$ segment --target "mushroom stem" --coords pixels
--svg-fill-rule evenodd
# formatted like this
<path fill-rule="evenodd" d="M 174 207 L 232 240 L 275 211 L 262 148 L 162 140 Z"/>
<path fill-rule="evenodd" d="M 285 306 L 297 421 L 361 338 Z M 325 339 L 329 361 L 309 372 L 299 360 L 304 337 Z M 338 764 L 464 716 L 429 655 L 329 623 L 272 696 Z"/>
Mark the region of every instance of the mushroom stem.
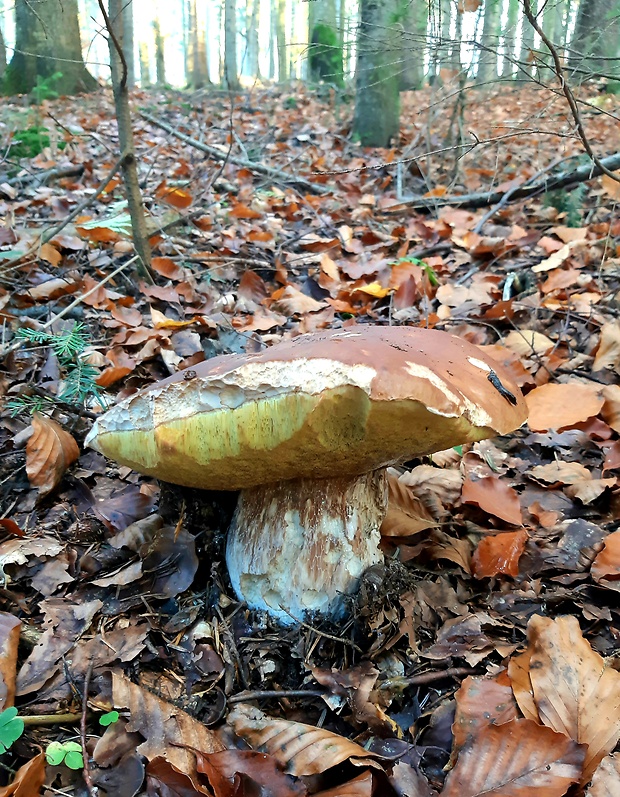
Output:
<path fill-rule="evenodd" d="M 384 560 L 379 548 L 380 526 L 387 509 L 387 482 L 384 468 L 360 476 L 321 480 L 304 479 L 280 482 L 241 491 L 229 534 L 226 556 L 231 581 L 236 594 L 252 608 L 265 610 L 285 624 L 291 624 L 316 611 L 336 619 L 346 612 L 346 596 L 356 591 L 361 576 L 367 568 Z"/>

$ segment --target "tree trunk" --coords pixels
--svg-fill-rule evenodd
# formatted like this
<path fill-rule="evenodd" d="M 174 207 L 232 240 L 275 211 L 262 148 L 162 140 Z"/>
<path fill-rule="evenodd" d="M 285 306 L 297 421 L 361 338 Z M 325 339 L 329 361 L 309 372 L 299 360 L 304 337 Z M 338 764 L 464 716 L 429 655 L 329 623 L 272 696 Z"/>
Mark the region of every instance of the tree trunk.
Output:
<path fill-rule="evenodd" d="M 247 37 L 248 67 L 251 78 L 260 79 L 259 51 L 259 32 L 258 28 L 259 22 L 259 14 L 260 0 L 248 0 L 246 17 L 247 23 Z"/>
<path fill-rule="evenodd" d="M 574 36 L 571 42 L 570 68 L 607 74 L 617 74 L 620 80 L 620 69 L 617 63 L 604 59 L 617 58 L 620 52 L 620 5 L 617 0 L 581 0 L 578 12 Z M 584 79 L 585 75 L 580 74 L 579 78 Z"/>
<path fill-rule="evenodd" d="M 198 5 L 196 0 L 190 0 L 189 23 L 189 58 L 190 76 L 189 85 L 194 90 L 200 89 L 210 83 L 208 69 L 206 47 L 205 10 L 202 4 Z"/>
<path fill-rule="evenodd" d="M 6 94 L 28 93 L 39 83 L 48 80 L 50 89 L 61 94 L 72 94 L 95 90 L 99 85 L 83 64 L 78 18 L 77 0 L 43 0 L 34 6 L 29 0 L 15 0 L 16 37 L 14 54 L 5 74 L 4 88 Z"/>
<path fill-rule="evenodd" d="M 276 21 L 277 15 L 277 10 L 276 6 L 277 0 L 270 0 L 270 31 L 269 54 L 268 77 L 270 81 L 275 79 L 277 40 L 277 25 Z"/>
<path fill-rule="evenodd" d="M 236 0 L 225 0 L 224 10 L 225 14 L 224 26 L 225 42 L 224 69 L 224 82 L 229 91 L 238 91 L 240 87 L 238 76 L 237 57 L 237 43 Z"/>
<path fill-rule="evenodd" d="M 497 79 L 497 54 L 499 39 L 501 9 L 502 7 L 501 0 L 485 0 L 483 29 L 481 38 L 480 53 L 476 81 L 480 83 L 488 83 Z"/>
<path fill-rule="evenodd" d="M 282 82 L 286 80 L 288 76 L 287 69 L 286 36 L 286 0 L 277 0 L 276 34 L 278 57 L 278 81 Z"/>
<path fill-rule="evenodd" d="M 356 83 L 356 99 L 353 129 L 363 146 L 386 147 L 399 136 L 399 86 L 398 65 L 393 63 L 398 48 L 399 32 L 394 22 L 396 17 L 394 0 L 361 0 L 361 18 L 358 30 L 358 57 Z"/>
<path fill-rule="evenodd" d="M 144 275 L 150 275 L 151 252 L 147 234 L 143 203 L 139 185 L 127 86 L 127 76 L 124 71 L 117 43 L 122 51 L 124 37 L 122 8 L 124 0 L 109 0 L 109 21 L 114 34 L 109 30 L 109 46 L 111 71 L 119 138 L 119 148 L 123 157 L 121 168 L 132 226 L 133 243 L 141 261 L 141 270 Z"/>
<path fill-rule="evenodd" d="M 517 37 L 518 22 L 521 12 L 520 0 L 509 0 L 508 11 L 506 23 L 503 33 L 504 55 L 502 70 L 502 76 L 504 77 L 513 75 L 515 69 L 514 60 L 516 56 L 515 50 Z"/>
<path fill-rule="evenodd" d="M 521 47 L 519 57 L 519 69 L 517 73 L 517 77 L 521 77 L 524 73 L 531 76 L 534 71 L 534 60 L 533 55 L 535 31 L 523 14 Z M 533 14 L 537 14 L 538 0 L 531 0 L 531 6 Z"/>
<path fill-rule="evenodd" d="M 123 42 L 123 50 L 127 67 L 127 86 L 132 89 L 135 85 L 134 40 L 133 2 L 125 2 L 122 8 L 123 26 L 124 35 Z"/>
<path fill-rule="evenodd" d="M 140 78 L 140 84 L 142 88 L 148 88 L 151 84 L 148 44 L 144 41 L 140 41 L 139 46 L 139 56 Z"/>
<path fill-rule="evenodd" d="M 440 33 L 441 39 L 439 51 L 439 59 L 440 69 L 451 69 L 452 52 L 454 47 L 454 42 L 451 37 L 450 33 L 452 9 L 451 0 L 440 0 L 439 8 L 440 18 Z"/>
<path fill-rule="evenodd" d="M 425 66 L 424 62 L 427 43 L 428 7 L 426 0 L 413 0 L 405 6 L 402 27 L 400 61 L 399 67 L 400 71 L 399 84 L 400 90 L 420 89 L 424 82 L 424 76 Z"/>
<path fill-rule="evenodd" d="M 153 28 L 155 43 L 155 53 L 156 81 L 157 85 L 162 86 L 166 84 L 165 55 L 164 42 L 164 38 L 161 31 L 161 27 L 158 15 L 153 22 Z"/>
<path fill-rule="evenodd" d="M 343 56 L 342 33 L 339 27 L 339 0 L 314 0 L 309 6 L 308 37 L 309 46 L 308 50 L 309 70 L 309 80 L 316 82 L 323 81 L 339 86 L 343 86 Z"/>

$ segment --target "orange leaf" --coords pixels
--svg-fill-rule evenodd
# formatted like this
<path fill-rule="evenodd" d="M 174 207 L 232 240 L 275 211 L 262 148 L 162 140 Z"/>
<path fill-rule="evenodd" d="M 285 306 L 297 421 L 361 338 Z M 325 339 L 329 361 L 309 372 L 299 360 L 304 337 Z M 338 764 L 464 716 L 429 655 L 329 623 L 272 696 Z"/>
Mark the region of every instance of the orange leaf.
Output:
<path fill-rule="evenodd" d="M 180 267 L 169 257 L 153 257 L 151 261 L 151 265 L 154 270 L 161 275 L 169 279 L 178 281 L 184 279 L 184 270 Z"/>
<path fill-rule="evenodd" d="M 604 541 L 604 548 L 596 557 L 591 567 L 591 573 L 592 577 L 596 582 L 613 589 L 620 590 L 620 531 L 616 531 L 608 535 Z"/>
<path fill-rule="evenodd" d="M 489 476 L 475 481 L 467 479 L 463 485 L 462 499 L 464 503 L 477 505 L 484 511 L 513 525 L 522 525 L 521 511 L 518 494 L 504 481 L 493 476 Z"/>
<path fill-rule="evenodd" d="M 563 797 L 571 784 L 579 780 L 585 751 L 582 746 L 563 735 L 522 718 L 499 726 L 487 726 L 460 752 L 456 765 L 447 777 L 441 797 L 481 797 L 485 795 L 502 797 Z"/>
<path fill-rule="evenodd" d="M 178 209 L 183 209 L 189 207 L 193 201 L 192 195 L 184 189 L 177 187 L 169 187 L 165 180 L 157 187 L 155 194 L 157 198 Z"/>
<path fill-rule="evenodd" d="M 79 456 L 79 448 L 73 437 L 54 421 L 36 413 L 32 419 L 33 433 L 26 444 L 26 472 L 31 485 L 38 488 L 40 495 L 44 495 L 52 491 L 60 482 L 66 470 Z"/>
<path fill-rule="evenodd" d="M 528 534 L 524 529 L 514 532 L 507 532 L 483 538 L 480 542 L 472 558 L 473 572 L 476 578 L 493 577 L 501 573 L 514 577 L 518 576 L 518 564 L 528 539 Z"/>
<path fill-rule="evenodd" d="M 500 725 L 518 718 L 518 710 L 509 680 L 505 672 L 494 678 L 475 676 L 469 676 L 462 683 L 455 696 L 456 702 L 456 710 L 454 722 L 452 727 L 454 736 L 454 748 L 459 749 L 479 734 L 482 729 L 491 725 Z"/>
<path fill-rule="evenodd" d="M 381 535 L 387 537 L 407 537 L 438 525 L 438 521 L 420 497 L 416 495 L 412 489 L 399 480 L 398 476 L 388 471 L 388 506 L 386 515 L 381 526 Z"/>
<path fill-rule="evenodd" d="M 0 611 L 0 711 L 14 705 L 17 668 L 17 657 L 21 626 L 21 621 L 13 615 Z"/>
<path fill-rule="evenodd" d="M 229 212 L 229 216 L 240 219 L 257 219 L 262 218 L 262 214 L 259 212 L 241 203 L 237 203 Z"/>
<path fill-rule="evenodd" d="M 45 768 L 46 764 L 45 753 L 41 752 L 19 769 L 13 781 L 10 785 L 0 788 L 0 797 L 35 797 L 40 794 L 41 788 L 45 780 Z"/>
<path fill-rule="evenodd" d="M 595 385 L 588 385 L 577 382 L 562 384 L 546 384 L 536 388 L 529 393 L 526 398 L 529 413 L 528 424 L 532 431 L 546 431 L 550 429 L 560 429 L 572 426 L 598 414 L 603 406 L 604 399 L 600 388 Z"/>
<path fill-rule="evenodd" d="M 58 266 L 62 259 L 62 255 L 60 253 L 55 247 L 48 243 L 43 243 L 39 250 L 39 254 L 42 259 L 50 263 L 55 266 Z"/>

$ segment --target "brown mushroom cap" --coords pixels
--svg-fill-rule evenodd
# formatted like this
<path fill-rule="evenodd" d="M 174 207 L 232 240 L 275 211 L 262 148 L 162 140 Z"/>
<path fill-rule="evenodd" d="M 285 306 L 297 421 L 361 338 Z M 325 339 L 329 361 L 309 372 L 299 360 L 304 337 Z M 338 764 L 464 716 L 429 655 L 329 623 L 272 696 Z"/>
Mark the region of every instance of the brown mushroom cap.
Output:
<path fill-rule="evenodd" d="M 86 442 L 117 462 L 170 482 L 198 488 L 233 490 L 297 478 L 323 478 L 359 474 L 410 458 L 514 430 L 526 420 L 526 406 L 521 393 L 505 370 L 473 345 L 444 332 L 408 327 L 356 327 L 299 336 L 255 354 L 220 356 L 161 381 L 116 404 L 96 422 Z M 514 395 L 514 405 L 506 391 Z"/>

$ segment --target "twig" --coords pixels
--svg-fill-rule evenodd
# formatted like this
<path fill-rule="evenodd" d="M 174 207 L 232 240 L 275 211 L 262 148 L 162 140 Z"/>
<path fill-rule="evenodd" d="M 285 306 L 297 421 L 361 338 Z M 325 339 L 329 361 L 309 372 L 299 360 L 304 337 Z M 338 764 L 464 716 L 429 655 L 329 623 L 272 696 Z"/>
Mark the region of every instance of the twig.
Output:
<path fill-rule="evenodd" d="M 64 308 L 56 314 L 48 321 L 39 328 L 42 330 L 49 328 L 58 320 L 63 317 L 88 297 L 97 291 L 102 286 L 118 274 L 128 266 L 139 259 L 138 254 L 118 267 L 94 286 L 71 302 L 68 306 Z M 5 350 L 0 353 L 0 357 L 4 357 L 14 351 L 18 350 L 26 341 L 26 339 L 21 339 L 8 346 Z"/>
<path fill-rule="evenodd" d="M 321 697 L 327 693 L 316 690 L 300 690 L 281 690 L 247 691 L 227 698 L 227 702 L 231 704 L 252 700 L 271 699 L 278 699 L 288 697 Z"/>
<path fill-rule="evenodd" d="M 73 724 L 81 721 L 82 713 L 62 713 L 60 714 L 26 715 L 19 715 L 26 726 L 50 726 L 62 724 Z"/>
<path fill-rule="evenodd" d="M 573 93 L 565 77 L 560 57 L 554 45 L 541 27 L 531 8 L 531 0 L 523 0 L 525 15 L 531 25 L 538 34 L 551 53 L 555 72 L 572 114 L 579 137 L 586 152 L 596 166 L 606 175 L 616 182 L 620 182 L 620 176 L 606 167 L 593 150 L 585 131 L 577 103 Z"/>
<path fill-rule="evenodd" d="M 140 111 L 139 116 L 167 132 L 185 143 L 209 155 L 217 160 L 223 160 L 227 158 L 229 162 L 239 166 L 264 175 L 275 181 L 300 185 L 312 192 L 320 194 L 330 193 L 331 189 L 309 181 L 304 178 L 289 174 L 281 170 L 250 160 L 231 155 L 216 148 L 204 144 L 176 130 L 171 126 L 145 111 Z"/>
<path fill-rule="evenodd" d="M 86 728 L 87 722 L 88 696 L 89 687 L 94 665 L 94 660 L 90 660 L 84 679 L 82 703 L 82 710 L 80 724 L 80 737 L 82 749 L 83 761 L 83 778 L 88 792 L 91 797 L 96 797 L 90 769 L 89 754 L 87 748 Z"/>
<path fill-rule="evenodd" d="M 35 172 L 20 176 L 19 175 L 2 181 L 10 186 L 27 184 L 33 182 L 43 184 L 49 180 L 82 175 L 84 171 L 84 165 L 72 165 L 64 167 L 56 167 L 40 172 Z"/>
<path fill-rule="evenodd" d="M 404 679 L 409 685 L 421 685 L 449 678 L 473 675 L 477 672 L 475 669 L 464 667 L 454 667 L 444 670 L 434 671 L 412 676 Z"/>

